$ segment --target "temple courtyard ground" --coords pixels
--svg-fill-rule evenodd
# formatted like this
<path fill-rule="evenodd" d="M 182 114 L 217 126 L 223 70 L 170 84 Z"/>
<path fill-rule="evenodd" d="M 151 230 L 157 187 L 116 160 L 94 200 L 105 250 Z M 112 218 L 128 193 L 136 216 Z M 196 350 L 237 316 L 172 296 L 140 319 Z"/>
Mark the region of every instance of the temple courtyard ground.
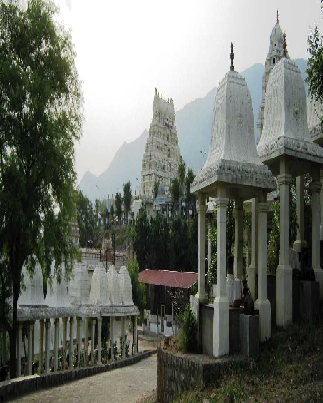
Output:
<path fill-rule="evenodd" d="M 84 403 L 92 402 L 98 403 L 102 402 L 111 403 L 131 403 L 143 401 L 147 398 L 156 394 L 157 382 L 157 353 L 133 365 L 85 378 L 59 386 L 30 393 L 14 399 L 10 401 L 27 403 L 44 402 L 49 403 L 53 402 L 58 403 L 72 403 L 77 402 Z M 152 334 L 139 335 L 139 350 L 152 350 L 157 348 L 160 342 L 161 338 L 157 337 Z"/>

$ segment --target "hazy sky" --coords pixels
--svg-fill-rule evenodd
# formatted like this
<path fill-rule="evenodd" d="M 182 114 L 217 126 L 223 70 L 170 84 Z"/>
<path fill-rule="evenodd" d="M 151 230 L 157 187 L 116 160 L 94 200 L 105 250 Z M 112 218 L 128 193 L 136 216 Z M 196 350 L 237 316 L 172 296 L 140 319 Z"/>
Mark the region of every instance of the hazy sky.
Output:
<path fill-rule="evenodd" d="M 107 168 L 115 153 L 124 141 L 129 142 L 137 138 L 145 128 L 149 128 L 152 115 L 152 105 L 155 87 L 167 97 L 173 97 L 176 110 L 199 97 L 204 97 L 223 77 L 229 68 L 230 41 L 234 43 L 235 69 L 240 72 L 256 63 L 264 63 L 269 47 L 269 37 L 276 20 L 276 12 L 278 8 L 281 29 L 286 32 L 288 52 L 291 58 L 307 58 L 307 37 L 316 23 L 323 32 L 322 16 L 319 0 L 161 0 L 116 0 L 55 0 L 61 11 L 61 18 L 66 28 L 70 28 L 77 55 L 76 63 L 83 86 L 85 119 L 82 139 L 76 147 L 76 167 L 79 182 L 87 169 L 97 175 Z"/>

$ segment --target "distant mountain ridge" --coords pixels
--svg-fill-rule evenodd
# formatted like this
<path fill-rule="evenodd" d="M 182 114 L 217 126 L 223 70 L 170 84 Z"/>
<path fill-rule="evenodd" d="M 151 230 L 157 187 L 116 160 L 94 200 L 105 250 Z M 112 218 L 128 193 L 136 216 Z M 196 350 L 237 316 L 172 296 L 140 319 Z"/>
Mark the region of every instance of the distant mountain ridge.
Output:
<path fill-rule="evenodd" d="M 133 194 L 138 192 L 141 179 L 141 169 L 142 159 L 148 134 L 147 128 L 135 141 L 128 143 L 124 142 L 116 153 L 109 166 L 101 175 L 97 176 L 88 171 L 85 173 L 80 182 L 79 187 L 88 198 L 93 201 L 97 198 L 106 198 L 117 192 L 123 192 L 123 184 L 130 180 Z M 204 98 L 197 99 L 187 104 L 180 110 L 176 112 L 176 124 L 180 150 L 182 156 L 187 165 L 194 170 L 195 173 L 204 165 L 210 142 L 213 107 L 216 90 L 214 87 Z M 262 64 L 256 64 L 240 73 L 248 84 L 252 100 L 255 125 L 255 134 L 256 132 L 256 122 L 261 101 L 262 94 L 261 90 L 264 67 Z M 296 59 L 295 62 L 300 69 L 303 78 L 305 81 L 307 64 L 306 60 L 302 59 Z M 307 92 L 307 84 L 305 83 L 306 90 Z"/>

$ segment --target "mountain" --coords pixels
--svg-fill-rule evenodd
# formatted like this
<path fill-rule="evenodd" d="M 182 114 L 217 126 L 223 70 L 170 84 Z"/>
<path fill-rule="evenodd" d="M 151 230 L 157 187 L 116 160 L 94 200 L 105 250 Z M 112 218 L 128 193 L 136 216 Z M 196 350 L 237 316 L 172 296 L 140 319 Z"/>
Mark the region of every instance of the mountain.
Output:
<path fill-rule="evenodd" d="M 117 152 L 106 171 L 97 177 L 88 171 L 84 175 L 79 185 L 84 194 L 93 201 L 97 198 L 102 198 L 110 196 L 118 191 L 123 193 L 122 185 L 130 180 L 132 187 L 132 191 L 138 191 L 138 186 L 141 180 L 141 164 L 145 146 L 149 131 L 145 130 L 136 140 L 130 143 L 124 143 Z M 214 87 L 204 98 L 200 98 L 193 101 L 188 104 L 182 109 L 176 112 L 176 124 L 180 150 L 182 156 L 187 165 L 196 172 L 204 165 L 210 142 L 213 107 L 216 89 Z M 248 85 L 252 99 L 255 125 L 255 136 L 256 134 L 256 122 L 261 101 L 262 94 L 261 89 L 264 70 L 264 66 L 260 64 L 256 64 L 241 73 Z M 296 59 L 295 62 L 300 69 L 303 78 L 305 81 L 307 64 L 306 60 L 302 59 Z M 304 84 L 307 92 L 307 83 Z M 139 182 L 135 179 L 138 178 Z"/>
<path fill-rule="evenodd" d="M 138 192 L 138 183 L 136 179 L 137 177 L 140 185 L 142 158 L 148 136 L 148 131 L 144 130 L 142 134 L 137 139 L 130 143 L 124 142 L 115 155 L 106 171 L 97 177 L 88 171 L 84 175 L 79 185 L 80 190 L 91 200 L 93 201 L 97 198 L 106 198 L 117 192 L 123 193 L 123 184 L 131 180 L 133 195 L 135 190 Z"/>

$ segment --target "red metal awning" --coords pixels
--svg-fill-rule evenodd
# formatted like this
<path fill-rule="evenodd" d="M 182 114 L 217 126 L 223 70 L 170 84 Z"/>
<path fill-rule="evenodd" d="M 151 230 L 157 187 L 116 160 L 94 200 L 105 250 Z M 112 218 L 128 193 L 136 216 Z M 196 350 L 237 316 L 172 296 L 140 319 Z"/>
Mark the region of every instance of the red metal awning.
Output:
<path fill-rule="evenodd" d="M 190 272 L 183 272 L 164 270 L 153 270 L 147 269 L 139 273 L 139 281 L 148 284 L 159 285 L 171 287 L 188 289 L 197 281 L 198 277 L 198 273 Z"/>

